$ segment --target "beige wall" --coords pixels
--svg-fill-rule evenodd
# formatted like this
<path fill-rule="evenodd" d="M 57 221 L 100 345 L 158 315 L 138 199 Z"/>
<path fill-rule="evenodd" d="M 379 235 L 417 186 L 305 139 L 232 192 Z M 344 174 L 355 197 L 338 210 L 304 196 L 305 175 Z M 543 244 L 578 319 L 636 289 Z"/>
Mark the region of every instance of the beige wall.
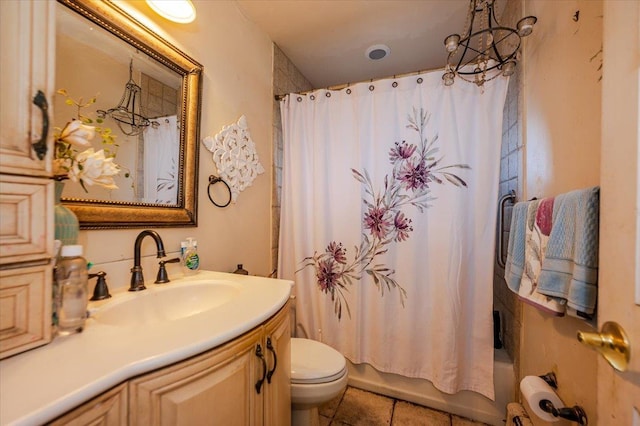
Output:
<path fill-rule="evenodd" d="M 528 0 L 524 3 L 526 15 L 536 15 L 539 20 L 534 32 L 525 44 L 523 98 L 524 160 L 522 178 L 525 199 L 553 196 L 571 190 L 599 184 L 599 175 L 601 135 L 601 89 L 598 53 L 602 45 L 602 1 Z M 557 374 L 559 385 L 558 394 L 568 406 L 579 404 L 585 408 L 591 424 L 597 424 L 596 411 L 596 354 L 578 343 L 576 335 L 577 330 L 590 330 L 592 326 L 581 320 L 570 318 L 556 318 L 523 304 L 520 357 L 520 375 L 540 375 L 552 370 Z M 579 10 L 579 20 L 574 22 L 573 15 Z M 534 419 L 536 425 L 545 424 Z"/>
<path fill-rule="evenodd" d="M 169 256 L 177 255 L 180 241 L 189 236 L 197 237 L 202 269 L 232 272 L 240 262 L 252 275 L 266 275 L 270 273 L 270 248 L 271 212 L 270 208 L 272 157 L 272 44 L 269 38 L 242 15 L 234 2 L 203 1 L 194 0 L 198 16 L 195 22 L 185 25 L 171 23 L 159 17 L 148 8 L 144 2 L 122 1 L 117 4 L 140 16 L 140 20 L 204 65 L 201 119 L 201 136 L 214 135 L 225 125 L 235 122 L 242 114 L 246 115 L 248 123 L 260 160 L 266 171 L 255 180 L 253 184 L 239 195 L 237 203 L 223 209 L 215 207 L 207 197 L 208 176 L 216 173 L 211 154 L 201 144 L 199 160 L 198 228 L 157 228 L 164 241 Z M 94 271 L 103 270 L 108 273 L 107 281 L 112 288 L 128 286 L 135 237 L 142 229 L 105 231 L 81 231 L 79 243 L 84 245 L 87 259 L 95 264 Z M 148 238 L 143 245 L 145 279 L 153 278 L 158 270 L 153 241 Z M 182 274 L 178 264 L 168 264 L 169 277 L 177 277 Z"/>

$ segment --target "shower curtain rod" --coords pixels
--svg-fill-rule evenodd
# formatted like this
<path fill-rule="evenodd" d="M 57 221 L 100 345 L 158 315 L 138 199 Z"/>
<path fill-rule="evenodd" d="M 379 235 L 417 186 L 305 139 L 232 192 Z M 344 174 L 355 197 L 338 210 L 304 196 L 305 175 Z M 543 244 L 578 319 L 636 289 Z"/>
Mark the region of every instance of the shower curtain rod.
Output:
<path fill-rule="evenodd" d="M 444 68 L 435 68 L 422 70 L 399 74 L 391 76 L 383 77 L 375 79 L 365 80 L 359 82 L 351 83 L 346 83 L 320 88 L 311 89 L 303 91 L 297 92 L 293 92 L 292 94 L 300 95 L 304 95 L 312 92 L 318 90 L 341 90 L 360 83 L 371 82 L 371 83 L 392 78 L 398 78 L 405 77 L 413 75 L 418 75 L 427 72 L 431 72 L 440 70 L 444 70 Z M 276 101 L 280 101 L 285 98 L 288 94 L 281 94 L 277 95 L 273 95 Z"/>

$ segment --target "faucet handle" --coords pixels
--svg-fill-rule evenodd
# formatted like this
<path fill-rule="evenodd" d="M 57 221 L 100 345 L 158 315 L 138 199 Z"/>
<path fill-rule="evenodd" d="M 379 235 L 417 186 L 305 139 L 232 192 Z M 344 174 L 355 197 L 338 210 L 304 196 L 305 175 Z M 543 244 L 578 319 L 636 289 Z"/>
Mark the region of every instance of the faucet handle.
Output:
<path fill-rule="evenodd" d="M 170 282 L 166 269 L 165 264 L 168 263 L 176 263 L 180 262 L 180 258 L 176 257 L 168 260 L 161 260 L 159 263 L 159 268 L 156 280 L 154 283 L 159 284 L 166 283 Z"/>
<path fill-rule="evenodd" d="M 97 281 L 94 289 L 93 296 L 89 299 L 92 301 L 103 300 L 111 297 L 108 288 L 106 281 L 106 273 L 102 271 L 90 274 L 89 273 L 89 278 L 97 277 Z"/>

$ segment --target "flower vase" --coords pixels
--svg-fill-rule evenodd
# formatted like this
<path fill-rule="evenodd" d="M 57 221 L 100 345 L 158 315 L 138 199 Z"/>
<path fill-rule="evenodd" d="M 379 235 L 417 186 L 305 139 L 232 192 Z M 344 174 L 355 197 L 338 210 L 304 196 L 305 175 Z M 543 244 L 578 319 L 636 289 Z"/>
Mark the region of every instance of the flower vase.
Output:
<path fill-rule="evenodd" d="M 77 244 L 77 242 L 79 231 L 79 223 L 77 217 L 74 212 L 69 209 L 61 203 L 61 197 L 65 184 L 61 181 L 55 181 L 55 239 L 60 240 L 63 245 L 72 245 Z"/>

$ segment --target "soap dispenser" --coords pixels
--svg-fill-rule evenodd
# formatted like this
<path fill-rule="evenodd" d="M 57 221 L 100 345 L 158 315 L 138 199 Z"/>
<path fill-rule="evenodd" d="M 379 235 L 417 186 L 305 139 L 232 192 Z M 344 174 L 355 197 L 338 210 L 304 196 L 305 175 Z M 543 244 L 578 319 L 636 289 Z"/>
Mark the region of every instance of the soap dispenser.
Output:
<path fill-rule="evenodd" d="M 183 264 L 185 275 L 191 275 L 197 272 L 199 268 L 199 257 L 197 251 L 197 241 L 191 237 L 188 237 L 186 242 L 181 242 L 181 249 L 183 253 Z"/>

